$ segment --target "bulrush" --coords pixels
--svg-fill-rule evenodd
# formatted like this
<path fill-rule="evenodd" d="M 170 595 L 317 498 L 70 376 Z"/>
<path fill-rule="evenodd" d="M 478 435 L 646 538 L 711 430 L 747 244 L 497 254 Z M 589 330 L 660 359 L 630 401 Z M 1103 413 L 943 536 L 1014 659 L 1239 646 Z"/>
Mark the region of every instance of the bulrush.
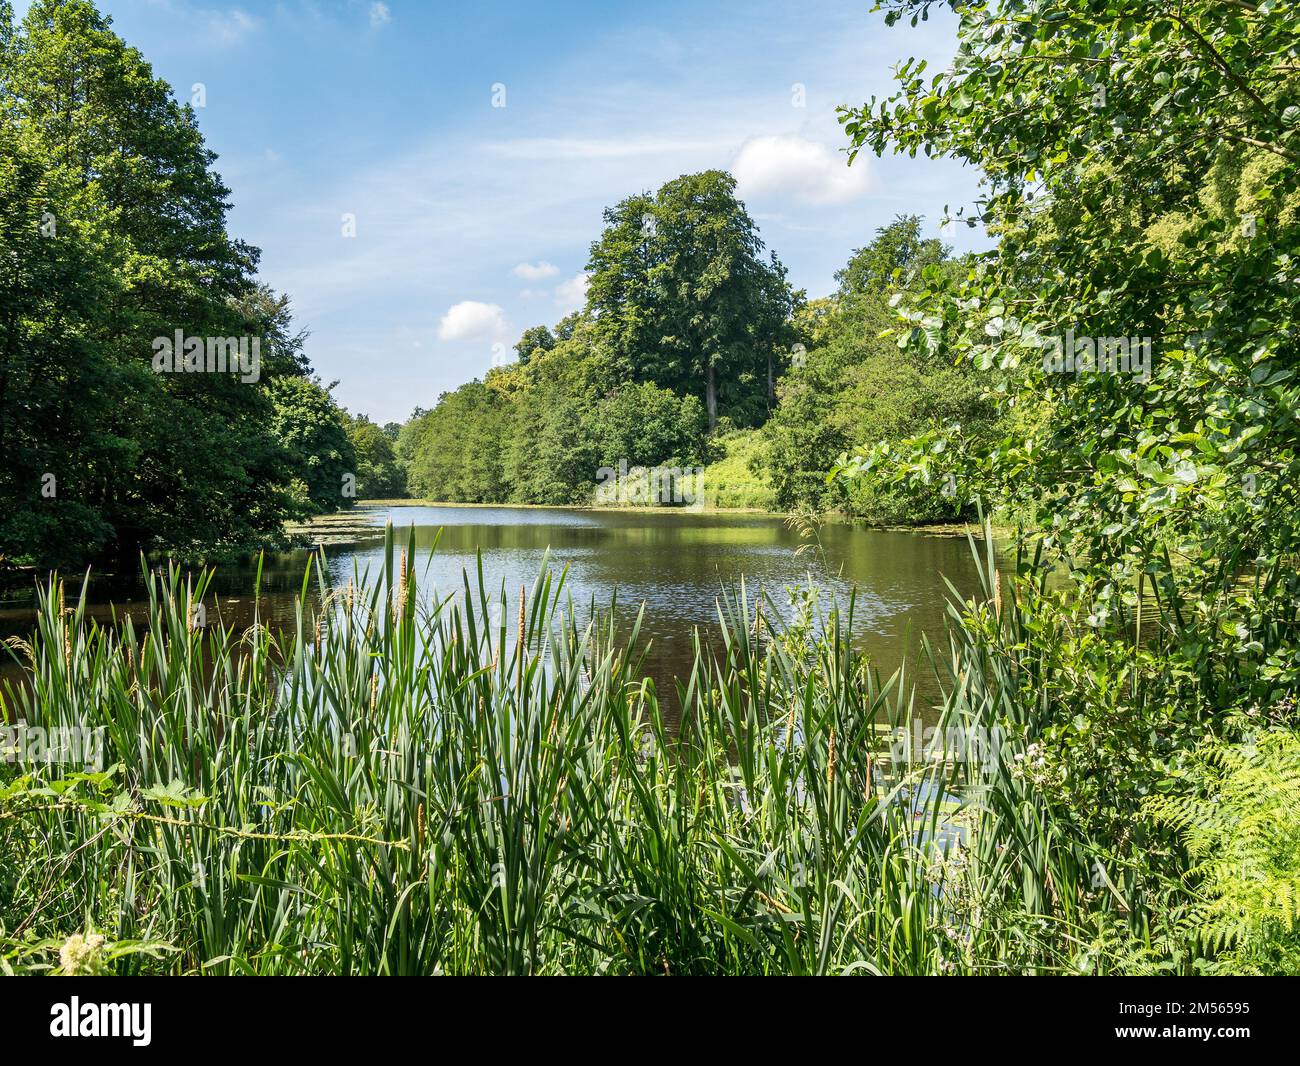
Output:
<path fill-rule="evenodd" d="M 408 565 L 406 551 L 402 550 L 400 558 L 399 579 L 395 617 L 397 619 L 401 619 L 404 613 L 407 599 L 408 581 Z"/>
<path fill-rule="evenodd" d="M 41 910 L 38 884 L 14 914 L 33 912 L 46 968 L 66 933 L 59 914 L 94 912 L 108 943 L 140 942 L 105 969 L 149 973 L 490 974 L 799 973 L 930 973 L 951 954 L 945 931 L 964 902 L 946 893 L 917 892 L 936 854 L 917 834 L 917 819 L 948 833 L 952 799 L 977 770 L 956 762 L 941 786 L 900 796 L 895 768 L 882 760 L 877 804 L 834 803 L 836 778 L 873 780 L 870 747 L 902 701 L 896 680 L 876 682 L 851 642 L 851 616 L 811 634 L 791 631 L 774 608 L 761 654 L 745 637 L 756 619 L 739 596 L 720 597 L 718 633 L 705 639 L 670 703 L 644 675 L 645 640 L 627 635 L 612 611 L 584 627 L 563 610 L 563 580 L 543 572 L 518 603 L 519 692 L 483 674 L 490 640 L 501 654 L 502 615 L 486 628 L 474 596 L 418 595 L 421 570 L 409 548 L 404 575 L 413 639 L 397 639 L 384 618 L 401 573 L 390 532 L 380 573 L 339 592 L 368 614 L 369 625 L 261 625 L 236 637 L 216 626 L 205 642 L 182 641 L 187 603 L 203 599 L 206 576 L 188 593 L 174 573 L 151 576 L 143 637 L 122 626 L 83 626 L 74 676 L 62 666 L 63 621 L 55 585 L 42 591 L 28 685 L 3 687 L 0 720 L 30 724 L 32 733 L 0 741 L 0 759 L 22 742 L 22 772 L 0 765 L 0 843 L 16 853 L 16 868 L 46 871 L 64 907 Z M 958 967 L 999 969 L 1022 940 L 1006 923 L 1051 910 L 1041 965 L 1063 970 L 1098 930 L 1080 925 L 1067 901 L 1092 875 L 1069 857 L 1023 849 L 1012 856 L 1029 874 L 981 884 L 980 904 L 1007 919 L 966 922 L 973 943 Z M 996 766 L 998 777 L 978 779 L 992 799 L 962 810 L 962 833 L 985 862 L 1039 823 L 1005 827 L 1024 785 Z M 83 782 L 81 768 L 39 757 L 35 737 L 74 727 L 103 733 L 103 764 L 121 769 Z M 550 645 L 531 677 L 524 666 L 530 633 Z M 977 677 L 982 659 L 966 651 L 952 672 Z M 331 602 L 326 571 L 318 599 L 304 593 L 295 610 Z M 972 720 L 986 705 L 967 700 L 958 710 Z M 475 635 L 450 652 L 448 634 Z"/>
<path fill-rule="evenodd" d="M 517 630 L 517 643 L 516 648 L 518 661 L 517 674 L 517 690 L 522 694 L 526 647 L 526 599 L 525 588 L 521 586 L 520 591 Z"/>
<path fill-rule="evenodd" d="M 58 605 L 58 615 L 62 622 L 62 642 L 65 664 L 65 668 L 70 672 L 71 666 L 72 648 L 70 630 L 70 624 L 65 620 L 68 613 L 65 603 L 63 581 L 59 580 L 57 585 Z"/>
<path fill-rule="evenodd" d="M 835 779 L 836 763 L 836 733 L 834 727 L 829 731 L 828 740 L 828 750 L 826 776 L 828 788 L 833 788 Z"/>

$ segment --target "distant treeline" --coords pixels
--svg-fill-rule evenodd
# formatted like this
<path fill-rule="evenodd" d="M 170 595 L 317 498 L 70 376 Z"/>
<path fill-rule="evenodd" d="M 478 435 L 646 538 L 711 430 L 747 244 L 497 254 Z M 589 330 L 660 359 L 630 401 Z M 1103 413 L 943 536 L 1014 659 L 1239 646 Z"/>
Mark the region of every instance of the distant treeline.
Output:
<path fill-rule="evenodd" d="M 993 422 L 974 373 L 900 350 L 896 338 L 883 335 L 896 318 L 888 305 L 890 293 L 921 279 L 925 271 L 952 271 L 958 266 L 938 240 L 922 239 L 917 216 L 902 216 L 883 229 L 837 274 L 838 292 L 812 301 L 790 287 L 777 256 L 768 256 L 729 174 L 710 170 L 671 181 L 655 193 L 631 197 L 605 212 L 605 228 L 591 248 L 586 306 L 555 325 L 529 328 L 516 346 L 517 360 L 440 397 L 433 410 L 417 410 L 401 431 L 396 448 L 414 495 L 452 502 L 591 503 L 599 469 L 620 465 L 680 468 L 727 462 L 729 487 L 709 490 L 712 504 L 841 509 L 881 520 L 920 521 L 957 517 L 961 508 L 938 481 L 928 488 L 882 489 L 826 480 L 839 455 L 865 442 L 907 436 L 929 425 L 960 421 L 979 433 Z"/>

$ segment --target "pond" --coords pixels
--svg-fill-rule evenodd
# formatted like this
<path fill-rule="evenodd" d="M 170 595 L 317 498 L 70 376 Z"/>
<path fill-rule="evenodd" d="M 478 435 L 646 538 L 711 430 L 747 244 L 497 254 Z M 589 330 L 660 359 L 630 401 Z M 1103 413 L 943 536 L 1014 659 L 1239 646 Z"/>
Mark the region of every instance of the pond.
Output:
<path fill-rule="evenodd" d="M 545 559 L 557 573 L 567 566 L 566 590 L 584 619 L 591 600 L 605 608 L 617 594 L 619 616 L 627 626 L 644 604 L 642 635 L 650 644 L 645 667 L 662 690 L 690 667 L 694 627 L 708 636 L 717 630 L 717 596 L 746 580 L 752 604 L 760 587 L 785 609 L 787 587 L 814 584 L 843 605 L 855 589 L 853 638 L 886 678 L 905 661 L 922 697 L 933 696 L 935 687 L 926 669 L 913 670 L 922 633 L 941 639 L 947 593 L 945 576 L 966 596 L 979 589 L 977 570 L 966 536 L 873 529 L 849 522 L 828 522 L 819 529 L 820 550 L 798 551 L 805 541 L 778 516 L 735 512 L 621 511 L 483 506 L 397 506 L 365 508 L 356 516 L 374 531 L 324 549 L 333 580 L 343 583 L 356 572 L 382 573 L 384 524 L 391 521 L 403 546 L 414 525 L 421 588 L 447 595 L 463 588 L 463 572 L 476 584 L 476 553 L 481 553 L 489 596 L 505 589 L 513 605 L 521 585 L 530 588 Z M 259 597 L 263 618 L 289 623 L 310 552 L 304 550 L 266 556 Z M 252 621 L 256 564 L 218 567 L 208 611 L 237 626 Z M 89 592 L 94 615 L 107 619 L 113 611 L 143 612 L 141 580 L 129 576 L 95 579 Z M 32 596 L 22 591 L 0 601 L 0 635 L 25 634 L 30 628 Z"/>

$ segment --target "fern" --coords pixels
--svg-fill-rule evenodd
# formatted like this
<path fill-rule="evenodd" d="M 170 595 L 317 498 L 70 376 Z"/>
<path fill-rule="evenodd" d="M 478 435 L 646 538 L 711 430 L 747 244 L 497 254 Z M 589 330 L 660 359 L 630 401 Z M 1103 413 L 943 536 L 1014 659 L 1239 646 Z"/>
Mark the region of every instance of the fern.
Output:
<path fill-rule="evenodd" d="M 1178 831 L 1193 862 L 1186 876 L 1195 889 L 1194 928 L 1212 958 L 1206 972 L 1245 974 L 1300 973 L 1300 733 L 1270 730 L 1243 744 L 1229 745 L 1219 740 L 1206 741 L 1197 752 L 1192 769 L 1199 786 L 1193 793 L 1150 799 L 1146 807 L 1154 818 Z"/>

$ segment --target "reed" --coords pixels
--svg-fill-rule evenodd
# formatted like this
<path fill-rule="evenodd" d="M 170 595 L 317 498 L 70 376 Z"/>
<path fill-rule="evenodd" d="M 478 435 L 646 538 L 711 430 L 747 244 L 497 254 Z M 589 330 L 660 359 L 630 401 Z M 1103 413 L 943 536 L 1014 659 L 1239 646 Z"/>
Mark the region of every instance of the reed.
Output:
<path fill-rule="evenodd" d="M 746 587 L 719 598 L 716 640 L 696 636 L 694 667 L 677 684 L 674 716 L 642 670 L 639 619 L 623 637 L 610 611 L 585 622 L 564 595 L 564 576 L 546 568 L 518 598 L 512 635 L 504 587 L 493 604 L 481 569 L 458 590 L 421 590 L 413 542 L 398 556 L 390 527 L 384 567 L 332 589 L 321 566 L 305 576 L 292 627 L 192 627 L 189 606 L 205 599 L 208 577 L 150 573 L 148 617 L 102 626 L 87 617 L 84 598 L 64 613 L 61 581 L 43 592 L 32 644 L 13 650 L 31 674 L 0 697 L 7 723 L 94 731 L 103 739 L 101 769 L 18 758 L 0 769 L 0 965 L 9 970 L 58 969 L 59 949 L 72 934 L 104 936 L 113 972 L 380 974 L 754 974 L 1050 972 L 1068 968 L 1098 923 L 1074 903 L 1086 865 L 1060 846 L 1045 810 L 1011 772 L 1013 739 L 980 767 L 952 759 L 905 767 L 888 757 L 889 730 L 908 725 L 910 706 L 903 675 L 881 681 L 850 644 L 851 612 L 827 611 L 813 627 L 787 625 L 776 603 L 762 605 L 763 642 Z M 1006 661 L 953 642 L 942 723 L 985 724 L 1006 713 L 997 672 Z M 998 612 L 1014 626 L 1015 603 Z"/>

